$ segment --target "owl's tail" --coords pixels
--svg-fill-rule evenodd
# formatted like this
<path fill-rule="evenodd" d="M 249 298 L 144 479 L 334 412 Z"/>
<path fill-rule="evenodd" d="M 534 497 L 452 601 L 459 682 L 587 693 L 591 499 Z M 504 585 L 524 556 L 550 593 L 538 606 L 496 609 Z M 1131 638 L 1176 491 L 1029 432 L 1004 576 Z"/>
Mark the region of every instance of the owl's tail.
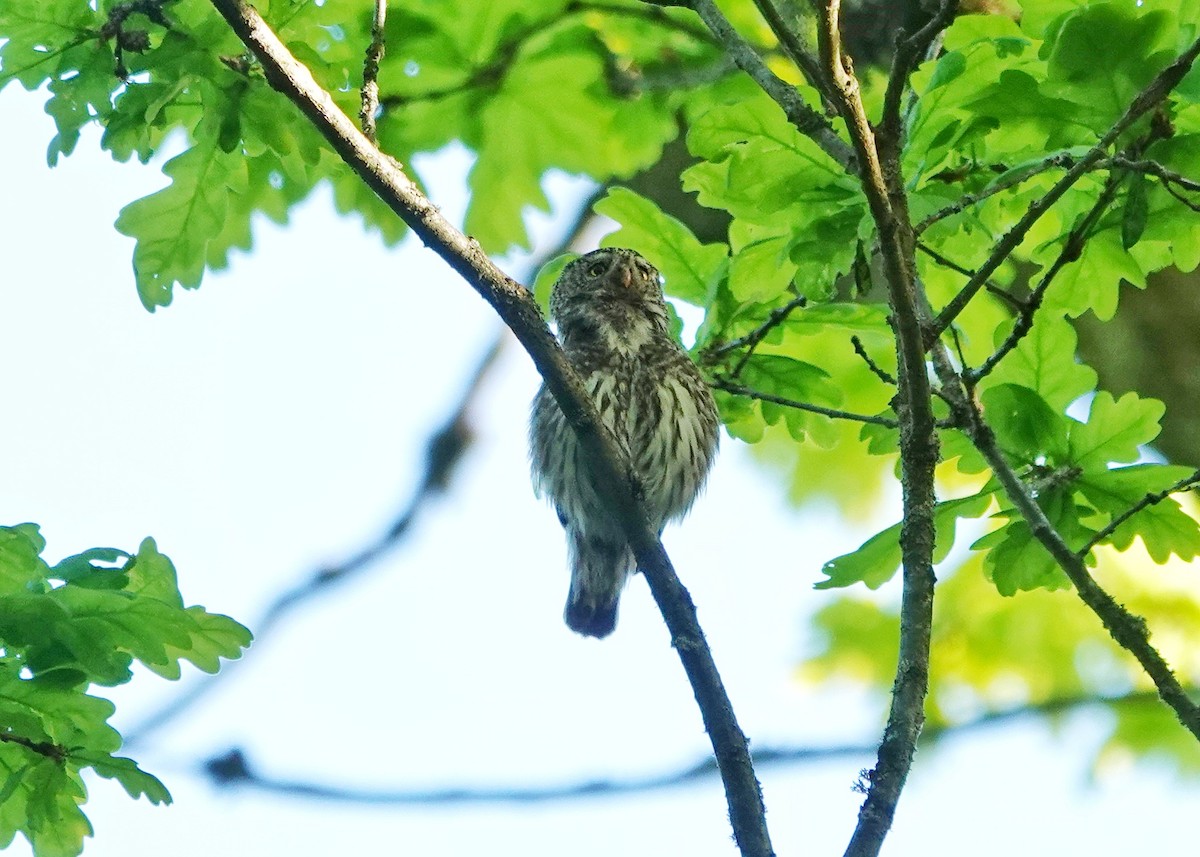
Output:
<path fill-rule="evenodd" d="M 620 595 L 626 580 L 634 567 L 634 558 L 626 543 L 584 534 L 572 527 L 567 528 L 572 579 L 564 616 L 565 623 L 575 632 L 585 636 L 600 638 L 608 636 L 615 628 Z"/>

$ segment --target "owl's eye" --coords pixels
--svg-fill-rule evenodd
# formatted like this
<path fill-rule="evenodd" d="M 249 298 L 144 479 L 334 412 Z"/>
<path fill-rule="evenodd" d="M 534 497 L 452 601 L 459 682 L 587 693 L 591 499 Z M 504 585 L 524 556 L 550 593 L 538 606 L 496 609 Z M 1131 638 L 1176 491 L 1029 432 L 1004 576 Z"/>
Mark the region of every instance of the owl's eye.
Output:
<path fill-rule="evenodd" d="M 606 269 L 605 263 L 601 262 L 596 262 L 589 266 L 586 273 L 591 277 L 597 277 L 604 273 Z"/>

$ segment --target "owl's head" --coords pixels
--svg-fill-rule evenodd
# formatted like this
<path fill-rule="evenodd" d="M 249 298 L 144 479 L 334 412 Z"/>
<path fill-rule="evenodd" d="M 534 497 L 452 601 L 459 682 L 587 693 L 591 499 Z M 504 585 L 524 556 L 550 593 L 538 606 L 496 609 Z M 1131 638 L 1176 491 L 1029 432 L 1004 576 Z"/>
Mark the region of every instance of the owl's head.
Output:
<path fill-rule="evenodd" d="M 568 327 L 575 323 L 593 324 L 602 319 L 618 325 L 648 321 L 666 330 L 668 316 L 659 272 L 635 251 L 623 248 L 603 248 L 584 255 L 568 264 L 563 270 L 554 286 L 550 302 L 551 314 L 560 327 Z"/>

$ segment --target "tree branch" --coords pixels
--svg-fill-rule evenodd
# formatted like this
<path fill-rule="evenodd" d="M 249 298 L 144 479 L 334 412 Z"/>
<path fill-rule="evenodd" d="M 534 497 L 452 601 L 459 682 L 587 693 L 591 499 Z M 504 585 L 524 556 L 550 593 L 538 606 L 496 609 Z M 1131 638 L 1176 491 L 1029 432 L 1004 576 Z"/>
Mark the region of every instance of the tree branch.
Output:
<path fill-rule="evenodd" d="M 978 404 L 971 397 L 961 396 L 957 403 L 966 433 L 988 463 L 1014 506 L 1028 524 L 1034 537 L 1050 554 L 1072 583 L 1082 601 L 1097 615 L 1112 638 L 1133 655 L 1154 683 L 1161 698 L 1175 713 L 1181 723 L 1200 740 L 1200 708 L 1189 696 L 1158 651 L 1149 642 L 1149 632 L 1144 619 L 1132 614 L 1112 598 L 1091 576 L 1082 557 L 1068 546 L 998 447 L 994 433 L 984 420 Z"/>
<path fill-rule="evenodd" d="M 1169 184 L 1174 184 L 1187 191 L 1200 193 L 1200 183 L 1166 167 L 1157 161 L 1137 159 L 1126 155 L 1118 155 L 1111 159 L 1111 164 L 1133 172 L 1138 172 L 1153 176 Z"/>
<path fill-rule="evenodd" d="M 684 5 L 694 10 L 737 65 L 759 84 L 761 89 L 778 104 L 794 127 L 814 141 L 824 152 L 848 172 L 854 174 L 857 168 L 853 151 L 834 131 L 826 117 L 805 102 L 796 89 L 772 73 L 754 49 L 732 26 L 712 0 L 689 0 L 676 5 Z"/>
<path fill-rule="evenodd" d="M 374 0 L 374 12 L 372 22 L 372 38 L 365 55 L 361 96 L 360 121 L 364 136 L 372 143 L 376 144 L 376 117 L 379 110 L 379 93 L 378 78 L 379 66 L 385 51 L 385 34 L 384 29 L 386 17 L 387 0 Z"/>
<path fill-rule="evenodd" d="M 587 780 L 571 784 L 543 786 L 516 784 L 487 787 L 460 786 L 432 789 L 397 787 L 378 789 L 355 789 L 308 780 L 286 780 L 260 773 L 241 749 L 233 748 L 206 761 L 201 769 L 204 776 L 218 786 L 253 789 L 295 799 L 313 799 L 372 805 L 405 805 L 528 804 L 593 799 L 600 796 L 642 794 L 686 786 L 709 778 L 718 772 L 711 756 L 683 767 L 647 776 L 627 779 Z M 1115 707 L 1159 702 L 1155 691 L 1137 691 L 1119 696 L 1087 695 L 1054 698 L 1023 706 L 986 713 L 963 723 L 931 726 L 922 733 L 921 746 L 925 747 L 1027 718 L 1068 713 L 1093 706 Z M 870 757 L 875 751 L 875 744 L 865 743 L 840 745 L 763 747 L 751 755 L 757 768 L 794 766 L 838 759 Z"/>
<path fill-rule="evenodd" d="M 976 272 L 950 259 L 924 242 L 917 241 L 916 248 L 940 265 L 970 278 L 975 276 Z M 1020 311 L 1025 309 L 1026 303 L 989 279 L 983 283 L 988 292 L 1002 299 L 1013 309 Z"/>
<path fill-rule="evenodd" d="M 890 428 L 897 428 L 900 424 L 897 420 L 886 417 L 861 414 L 833 409 L 818 405 L 789 399 L 757 391 L 724 378 L 714 378 L 711 383 L 713 387 L 730 393 L 795 409 L 810 412 L 837 419 L 842 419 L 878 425 Z"/>
<path fill-rule="evenodd" d="M 1068 169 L 1078 161 L 1074 155 L 1066 152 L 1060 152 L 1046 158 L 1040 162 L 1019 170 L 1010 172 L 995 181 L 979 192 L 966 194 L 956 202 L 942 208 L 928 216 L 915 226 L 914 230 L 918 236 L 935 223 L 964 210 L 997 194 L 1012 188 L 1038 175 L 1055 168 Z"/>
<path fill-rule="evenodd" d="M 823 72 L 818 59 L 803 42 L 795 28 L 786 22 L 773 0 L 754 0 L 755 5 L 787 55 L 800 70 L 811 85 L 826 98 L 830 97 L 829 88 L 830 84 Z"/>
<path fill-rule="evenodd" d="M 926 334 L 926 342 L 930 343 L 946 329 L 978 291 L 986 280 L 1019 245 L 1033 225 L 1086 173 L 1100 160 L 1119 136 L 1145 114 L 1160 104 L 1182 80 L 1200 54 L 1200 39 L 1196 39 L 1175 61 L 1165 68 L 1137 95 L 1123 114 L 1088 153 L 1081 157 L 1047 193 L 1031 204 L 1026 212 L 995 245 L 990 255 L 963 289 L 943 308 Z"/>
<path fill-rule="evenodd" d="M 893 386 L 897 386 L 897 380 L 889 373 L 880 367 L 871 357 L 867 352 L 864 344 L 859 336 L 856 334 L 851 336 L 851 342 L 855 352 L 865 363 L 870 371 L 884 383 Z"/>
<path fill-rule="evenodd" d="M 478 243 L 454 227 L 393 161 L 382 156 L 317 84 L 308 69 L 290 54 L 256 11 L 241 0 L 212 0 L 213 5 L 261 62 L 268 81 L 297 105 L 349 166 L 432 248 L 494 308 L 526 349 L 596 470 L 607 495 L 604 499 L 630 545 L 666 623 L 693 690 L 722 775 L 735 839 L 745 857 L 768 857 L 772 854 L 760 788 L 754 773 L 746 739 L 739 726 L 697 619 L 691 598 L 676 575 L 655 531 L 650 528 L 628 463 L 550 331 L 529 291 L 505 275 L 483 252 Z"/>
<path fill-rule="evenodd" d="M 1091 550 L 1107 539 L 1125 522 L 1147 508 L 1162 502 L 1172 494 L 1191 489 L 1200 483 L 1200 468 L 1193 473 L 1179 480 L 1171 486 L 1159 492 L 1148 493 L 1137 503 L 1124 512 L 1117 516 L 1105 527 L 1097 533 L 1082 547 L 1076 552 L 1079 559 L 1084 559 Z"/>
<path fill-rule="evenodd" d="M 758 345 L 773 329 L 779 325 L 796 309 L 806 307 L 807 297 L 797 296 L 785 304 L 770 311 L 767 318 L 763 323 L 746 335 L 725 343 L 714 344 L 704 349 L 702 357 L 705 363 L 714 363 L 727 354 L 744 347 L 748 347 L 748 351 L 744 354 L 731 372 L 731 376 L 736 378 Z"/>
<path fill-rule="evenodd" d="M 1042 305 L 1048 289 L 1061 270 L 1081 256 L 1092 229 L 1111 204 L 1116 195 L 1122 175 L 1111 171 L 1098 198 L 1091 208 L 1069 233 L 1058 255 L 1022 304 L 1013 327 L 1005 339 L 979 368 L 965 372 L 965 378 L 973 385 L 991 373 L 1003 358 L 1014 349 L 1032 328 L 1035 315 Z"/>
<path fill-rule="evenodd" d="M 813 0 L 818 13 L 818 34 L 821 59 L 838 93 L 837 107 L 847 125 L 860 169 L 860 180 L 878 233 L 892 310 L 899 376 L 897 411 L 899 417 L 904 520 L 900 538 L 903 568 L 899 654 L 890 710 L 874 770 L 867 775 L 870 785 L 845 857 L 875 857 L 890 827 L 911 765 L 924 719 L 924 701 L 928 689 L 934 582 L 932 558 L 936 535 L 934 519 L 934 469 L 939 455 L 919 312 L 920 301 L 915 274 L 914 244 L 900 160 L 899 127 L 877 139 L 865 113 L 858 82 L 841 50 L 839 23 L 840 0 Z"/>
<path fill-rule="evenodd" d="M 910 36 L 902 30 L 898 35 L 896 47 L 884 97 L 880 132 L 900 142 L 903 132 L 901 118 L 901 103 L 911 75 L 934 41 L 954 19 L 959 5 L 958 0 L 943 0 L 933 18 Z"/>
<path fill-rule="evenodd" d="M 69 756 L 69 750 L 57 744 L 45 741 L 37 741 L 12 733 L 0 731 L 0 743 L 8 743 L 21 746 L 30 751 L 60 764 Z"/>

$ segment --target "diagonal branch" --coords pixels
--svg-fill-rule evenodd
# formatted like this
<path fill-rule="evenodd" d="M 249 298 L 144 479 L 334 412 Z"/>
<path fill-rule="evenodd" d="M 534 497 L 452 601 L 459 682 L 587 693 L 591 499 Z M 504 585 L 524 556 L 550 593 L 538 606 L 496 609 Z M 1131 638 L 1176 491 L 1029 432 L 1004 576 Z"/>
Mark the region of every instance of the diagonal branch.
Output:
<path fill-rule="evenodd" d="M 412 230 L 489 302 L 525 348 L 599 474 L 606 493 L 604 500 L 630 545 L 666 623 L 694 693 L 722 775 L 735 839 L 745 857 L 770 857 L 772 852 L 759 783 L 755 776 L 747 745 L 696 617 L 695 608 L 646 516 L 628 463 L 550 331 L 529 291 L 503 273 L 484 253 L 478 243 L 454 227 L 393 161 L 377 151 L 313 78 L 311 72 L 291 55 L 255 9 L 241 0 L 211 0 L 243 43 L 257 56 L 271 85 L 292 100 L 344 160 Z"/>
<path fill-rule="evenodd" d="M 1034 537 L 1050 554 L 1072 583 L 1082 601 L 1097 615 L 1112 638 L 1133 655 L 1154 683 L 1161 698 L 1175 713 L 1181 723 L 1200 740 L 1200 705 L 1193 701 L 1158 651 L 1150 644 L 1149 631 L 1143 618 L 1132 614 L 1097 583 L 1087 569 L 1082 555 L 1069 547 L 998 447 L 994 432 L 985 421 L 978 405 L 973 398 L 963 395 L 955 403 L 964 431 L 982 454 L 1003 487 L 1009 499 L 1028 524 Z"/>
<path fill-rule="evenodd" d="M 818 59 L 808 48 L 800 37 L 795 27 L 787 23 L 773 0 L 754 0 L 755 5 L 787 55 L 803 73 L 808 82 L 826 98 L 830 98 L 828 78 L 824 75 Z"/>
<path fill-rule="evenodd" d="M 807 104 L 795 88 L 778 77 L 769 69 L 755 50 L 732 26 L 712 0 L 682 0 L 677 5 L 683 5 L 695 11 L 738 66 L 753 78 L 760 88 L 778 104 L 794 127 L 814 141 L 821 149 L 848 172 L 853 173 L 857 171 L 854 152 L 834 131 L 825 116 Z"/>
<path fill-rule="evenodd" d="M 1147 508 L 1164 501 L 1172 494 L 1192 489 L 1200 484 L 1200 468 L 1163 490 L 1146 494 L 1142 499 L 1127 510 L 1114 518 L 1108 525 L 1098 532 L 1083 546 L 1076 553 L 1082 559 L 1095 547 L 1110 537 L 1125 522 Z"/>
<path fill-rule="evenodd" d="M 1068 152 L 1058 152 L 1037 163 L 1023 168 L 1009 171 L 978 192 L 966 194 L 958 200 L 932 213 L 919 222 L 913 229 L 919 236 L 932 225 L 948 217 L 960 213 L 970 207 L 1052 169 L 1068 169 L 1076 163 L 1076 156 Z"/>
<path fill-rule="evenodd" d="M 805 307 L 808 299 L 804 296 L 799 296 L 792 299 L 785 304 L 770 311 L 766 320 L 760 325 L 746 335 L 730 341 L 710 346 L 704 350 L 703 357 L 705 362 L 714 363 L 726 354 L 744 347 L 748 349 L 731 372 L 732 377 L 737 377 L 757 346 L 770 332 L 784 321 L 796 309 Z"/>
<path fill-rule="evenodd" d="M 881 132 L 899 141 L 902 135 L 901 104 L 904 94 L 907 90 L 910 76 L 940 34 L 953 20 L 958 10 L 959 0 L 943 0 L 933 17 L 922 27 L 910 36 L 902 30 L 899 35 L 885 93 L 880 128 Z"/>
<path fill-rule="evenodd" d="M 1115 171 L 1110 173 L 1102 190 L 1095 203 L 1069 233 L 1058 255 L 1025 300 L 1018 313 L 1013 328 L 1005 339 L 979 368 L 964 373 L 969 384 L 974 384 L 991 373 L 1004 357 L 1014 349 L 1032 328 L 1035 316 L 1044 301 L 1047 291 L 1059 273 L 1069 264 L 1079 259 L 1093 228 L 1109 207 L 1115 197 L 1123 175 Z"/>
<path fill-rule="evenodd" d="M 1176 60 L 1161 71 L 1134 99 L 1126 111 L 1089 151 L 1079 159 L 1049 191 L 1030 205 L 1026 212 L 995 245 L 990 255 L 967 284 L 942 310 L 926 333 L 926 342 L 930 343 L 948 327 L 979 290 L 987 279 L 1020 244 L 1034 224 L 1086 173 L 1105 156 L 1108 149 L 1125 131 L 1144 115 L 1161 103 L 1182 80 L 1200 54 L 1200 39 L 1196 39 Z"/>

